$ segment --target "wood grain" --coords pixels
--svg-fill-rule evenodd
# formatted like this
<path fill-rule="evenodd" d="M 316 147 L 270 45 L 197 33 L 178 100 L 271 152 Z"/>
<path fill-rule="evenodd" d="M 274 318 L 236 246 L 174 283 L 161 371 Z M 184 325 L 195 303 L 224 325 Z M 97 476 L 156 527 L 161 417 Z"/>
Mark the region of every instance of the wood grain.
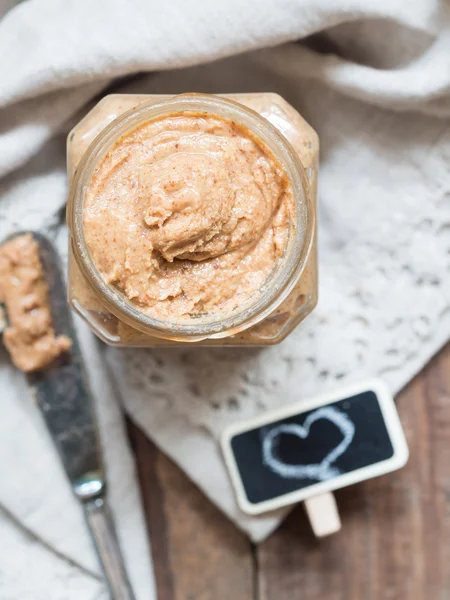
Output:
<path fill-rule="evenodd" d="M 252 548 L 246 536 L 237 530 L 234 526 L 165 455 L 159 452 L 136 426 L 129 424 L 129 432 L 136 455 L 138 470 L 150 535 L 159 600 L 254 600 L 254 570 Z"/>
<path fill-rule="evenodd" d="M 410 461 L 403 470 L 339 491 L 336 495 L 342 521 L 342 531 L 335 536 L 318 542 L 311 533 L 302 507 L 296 508 L 277 532 L 257 549 L 257 559 L 260 600 L 324 600 L 379 600 L 384 599 L 443 600 L 450 596 L 450 345 L 398 396 L 397 404 L 410 446 Z"/>
<path fill-rule="evenodd" d="M 336 535 L 319 541 L 313 536 L 302 506 L 296 508 L 277 531 L 263 544 L 254 550 L 248 541 L 202 494 L 172 462 L 161 454 L 135 426 L 130 425 L 130 437 L 135 449 L 144 502 L 151 535 L 159 600 L 426 600 L 450 600 L 450 344 L 427 367 L 398 397 L 397 404 L 410 446 L 410 461 L 401 471 L 339 491 L 336 495 L 342 520 L 342 531 Z"/>

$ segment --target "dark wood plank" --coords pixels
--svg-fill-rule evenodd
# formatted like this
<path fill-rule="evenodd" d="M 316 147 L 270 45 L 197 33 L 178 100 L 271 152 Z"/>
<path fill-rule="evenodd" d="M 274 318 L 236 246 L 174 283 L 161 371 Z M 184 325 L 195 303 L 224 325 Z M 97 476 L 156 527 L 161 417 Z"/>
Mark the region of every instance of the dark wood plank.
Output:
<path fill-rule="evenodd" d="M 411 455 L 408 465 L 401 471 L 339 491 L 336 495 L 343 523 L 342 533 L 321 541 L 314 539 L 302 507 L 297 507 L 277 532 L 257 549 L 259 600 L 381 600 L 393 599 L 424 600 L 444 600 L 450 596 L 450 344 L 427 367 L 398 397 L 397 404 L 407 435 Z"/>
<path fill-rule="evenodd" d="M 254 564 L 251 544 L 245 536 L 221 513 L 206 498 L 178 467 L 160 452 L 156 448 L 137 427 L 129 422 L 129 435 L 135 452 L 152 549 L 159 600 L 254 600 Z"/>
<path fill-rule="evenodd" d="M 410 461 L 404 470 L 338 492 L 337 497 L 343 523 L 343 532 L 320 542 L 313 537 L 302 507 L 295 509 L 278 531 L 256 550 L 259 600 L 323 600 L 370 600 L 406 598 L 413 600 L 450 598 L 450 440 L 450 345 L 400 394 L 397 403 L 407 435 L 411 453 Z M 163 456 L 134 425 L 130 425 L 130 436 L 135 449 L 147 518 L 151 533 L 159 600 L 247 600 L 257 597 L 253 584 L 254 566 L 250 544 L 201 493 L 172 462 Z"/>
<path fill-rule="evenodd" d="M 127 422 L 129 438 L 135 454 L 136 462 L 141 489 L 144 511 L 152 547 L 153 560 L 159 600 L 172 600 L 174 596 L 173 576 L 170 559 L 170 551 L 167 530 L 167 523 L 164 508 L 164 492 L 159 482 L 156 469 L 159 452 L 138 427 L 128 420 Z"/>

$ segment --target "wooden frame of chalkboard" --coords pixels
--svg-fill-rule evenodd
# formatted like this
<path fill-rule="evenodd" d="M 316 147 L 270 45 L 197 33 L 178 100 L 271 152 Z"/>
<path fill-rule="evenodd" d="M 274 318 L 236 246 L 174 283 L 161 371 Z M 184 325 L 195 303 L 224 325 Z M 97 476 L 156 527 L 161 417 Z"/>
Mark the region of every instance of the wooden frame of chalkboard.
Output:
<path fill-rule="evenodd" d="M 342 488 L 370 478 L 376 477 L 400 468 L 406 464 L 409 454 L 407 444 L 393 398 L 384 383 L 378 380 L 371 380 L 360 384 L 347 387 L 331 394 L 324 395 L 311 400 L 301 402 L 261 416 L 252 420 L 235 424 L 227 428 L 222 435 L 221 444 L 224 457 L 236 495 L 239 507 L 247 514 L 256 515 L 293 504 L 323 493 Z M 255 494 L 253 498 L 249 498 L 236 457 L 233 442 L 245 433 L 254 436 L 264 430 L 266 434 L 258 449 L 262 465 L 266 459 L 263 455 L 263 445 L 270 428 L 264 426 L 280 426 L 284 421 L 310 413 L 308 431 L 302 438 L 309 436 L 309 427 L 317 418 L 311 418 L 311 411 L 318 413 L 314 409 L 324 408 L 337 403 L 357 404 L 360 398 L 367 398 L 369 393 L 377 400 L 385 440 L 384 444 L 389 447 L 385 458 L 376 458 L 376 462 L 342 473 L 332 472 L 327 479 L 308 484 L 304 487 L 287 493 L 274 493 L 274 497 L 268 498 Z M 334 410 L 341 413 L 342 424 L 335 423 L 343 433 L 343 442 L 345 446 L 345 414 L 342 418 L 342 412 Z M 261 465 L 249 464 L 246 471 L 251 473 L 253 466 L 261 469 Z M 301 465 L 300 469 L 307 470 L 312 465 Z M 296 426 L 304 429 L 306 421 Z M 272 478 L 274 473 L 267 473 Z M 250 456 L 245 459 L 251 461 Z M 285 468 L 284 464 L 278 467 Z"/>

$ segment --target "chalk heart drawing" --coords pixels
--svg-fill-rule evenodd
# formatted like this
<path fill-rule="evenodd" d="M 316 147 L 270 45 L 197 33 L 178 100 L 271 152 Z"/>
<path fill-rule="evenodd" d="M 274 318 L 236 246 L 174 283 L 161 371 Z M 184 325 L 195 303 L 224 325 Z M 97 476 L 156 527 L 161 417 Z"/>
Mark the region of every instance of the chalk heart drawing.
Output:
<path fill-rule="evenodd" d="M 341 474 L 340 470 L 332 465 L 348 448 L 354 438 L 355 426 L 347 414 L 333 407 L 322 407 L 310 414 L 302 425 L 296 424 L 281 424 L 272 428 L 264 437 L 262 446 L 264 463 L 270 470 L 286 479 L 301 479 L 306 478 L 321 481 L 326 481 Z M 318 464 L 287 464 L 276 457 L 276 447 L 280 436 L 287 434 L 293 435 L 305 440 L 309 435 L 312 424 L 320 420 L 327 420 L 335 425 L 343 435 L 342 441 L 326 455 L 324 459 Z"/>

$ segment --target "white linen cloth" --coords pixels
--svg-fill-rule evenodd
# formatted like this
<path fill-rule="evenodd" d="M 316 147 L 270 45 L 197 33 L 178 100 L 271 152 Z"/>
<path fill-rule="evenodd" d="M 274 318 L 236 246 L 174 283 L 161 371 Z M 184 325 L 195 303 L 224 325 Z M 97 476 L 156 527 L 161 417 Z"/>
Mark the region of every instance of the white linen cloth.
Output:
<path fill-rule="evenodd" d="M 366 375 L 381 375 L 396 393 L 450 337 L 450 12 L 447 3 L 430 0 L 269 0 L 170 0 L 162 3 L 145 0 L 30 0 L 21 3 L 0 1 L 0 238 L 17 229 L 36 228 L 53 238 L 64 256 L 67 241 L 62 210 L 66 195 L 64 149 L 66 132 L 104 90 L 145 93 L 274 91 L 280 93 L 304 115 L 320 134 L 322 151 L 319 200 L 320 301 L 315 313 L 280 346 L 268 349 L 106 350 L 80 325 L 79 331 L 96 399 L 110 485 L 110 498 L 127 564 L 138 600 L 155 597 L 149 552 L 131 453 L 127 443 L 118 403 L 165 450 L 228 515 L 257 541 L 277 526 L 282 514 L 250 519 L 238 513 L 218 449 L 217 438 L 226 424 Z M 0 367 L 2 402 L 0 425 L 0 530 L 0 597 L 26 600 L 67 598 L 92 600 L 107 596 L 83 520 L 21 374 L 12 369 L 4 351 Z M 114 80 L 133 73 L 135 79 Z"/>

